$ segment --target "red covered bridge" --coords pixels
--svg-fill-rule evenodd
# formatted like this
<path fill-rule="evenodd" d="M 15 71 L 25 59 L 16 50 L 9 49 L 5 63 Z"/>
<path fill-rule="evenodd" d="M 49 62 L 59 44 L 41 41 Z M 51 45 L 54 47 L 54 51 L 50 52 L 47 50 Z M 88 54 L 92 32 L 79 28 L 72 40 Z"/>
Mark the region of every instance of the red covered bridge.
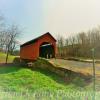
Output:
<path fill-rule="evenodd" d="M 56 55 L 56 39 L 48 32 L 32 40 L 25 43 L 20 46 L 20 57 L 21 59 L 30 60 L 35 60 L 39 57 L 50 58 L 54 58 Z"/>

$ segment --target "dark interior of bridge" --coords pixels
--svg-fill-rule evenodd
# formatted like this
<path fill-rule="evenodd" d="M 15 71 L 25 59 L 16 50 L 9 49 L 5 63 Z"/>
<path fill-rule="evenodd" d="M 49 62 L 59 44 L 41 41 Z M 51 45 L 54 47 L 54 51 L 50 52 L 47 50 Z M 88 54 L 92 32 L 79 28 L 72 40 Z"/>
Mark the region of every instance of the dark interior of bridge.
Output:
<path fill-rule="evenodd" d="M 54 58 L 55 57 L 54 48 L 51 44 L 49 44 L 45 43 L 47 44 L 42 44 L 39 49 L 39 56 L 44 58 L 51 59 L 49 58 Z"/>

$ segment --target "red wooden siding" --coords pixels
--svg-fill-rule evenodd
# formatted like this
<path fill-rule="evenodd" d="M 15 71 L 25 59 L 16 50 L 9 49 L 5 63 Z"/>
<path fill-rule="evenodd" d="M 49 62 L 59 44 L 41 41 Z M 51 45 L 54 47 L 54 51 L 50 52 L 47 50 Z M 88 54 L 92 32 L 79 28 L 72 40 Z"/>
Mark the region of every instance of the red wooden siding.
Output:
<path fill-rule="evenodd" d="M 56 45 L 56 40 L 52 37 L 50 33 L 47 33 L 43 35 L 38 38 L 34 43 L 29 43 L 31 44 L 25 45 L 23 44 L 20 48 L 20 57 L 21 59 L 25 59 L 36 60 L 39 56 L 39 49 L 41 44 L 45 42 L 52 44 L 52 45 L 54 48 L 55 56 L 56 54 L 56 50 L 57 52 Z"/>

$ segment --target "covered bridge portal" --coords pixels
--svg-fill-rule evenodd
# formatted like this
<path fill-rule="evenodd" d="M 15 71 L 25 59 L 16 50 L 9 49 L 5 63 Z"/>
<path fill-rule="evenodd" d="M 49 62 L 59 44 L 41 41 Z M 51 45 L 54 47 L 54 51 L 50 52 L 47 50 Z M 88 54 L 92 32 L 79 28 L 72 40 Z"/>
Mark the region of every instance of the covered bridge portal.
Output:
<path fill-rule="evenodd" d="M 22 59 L 31 60 L 35 60 L 39 57 L 48 58 L 54 58 L 56 54 L 56 41 L 54 37 L 48 32 L 49 33 L 46 33 L 39 37 L 25 43 L 20 46 L 20 58 Z"/>

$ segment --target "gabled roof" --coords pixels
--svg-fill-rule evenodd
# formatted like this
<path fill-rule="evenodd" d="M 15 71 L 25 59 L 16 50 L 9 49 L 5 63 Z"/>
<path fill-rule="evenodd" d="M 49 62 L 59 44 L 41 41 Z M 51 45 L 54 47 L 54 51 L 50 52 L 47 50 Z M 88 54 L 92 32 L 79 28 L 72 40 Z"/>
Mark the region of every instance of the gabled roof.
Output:
<path fill-rule="evenodd" d="M 21 45 L 20 47 L 25 47 L 23 46 L 29 45 L 36 42 L 38 40 L 42 37 L 48 34 L 49 35 L 53 38 L 56 43 L 56 39 L 48 32 L 38 37 L 27 42 Z"/>

